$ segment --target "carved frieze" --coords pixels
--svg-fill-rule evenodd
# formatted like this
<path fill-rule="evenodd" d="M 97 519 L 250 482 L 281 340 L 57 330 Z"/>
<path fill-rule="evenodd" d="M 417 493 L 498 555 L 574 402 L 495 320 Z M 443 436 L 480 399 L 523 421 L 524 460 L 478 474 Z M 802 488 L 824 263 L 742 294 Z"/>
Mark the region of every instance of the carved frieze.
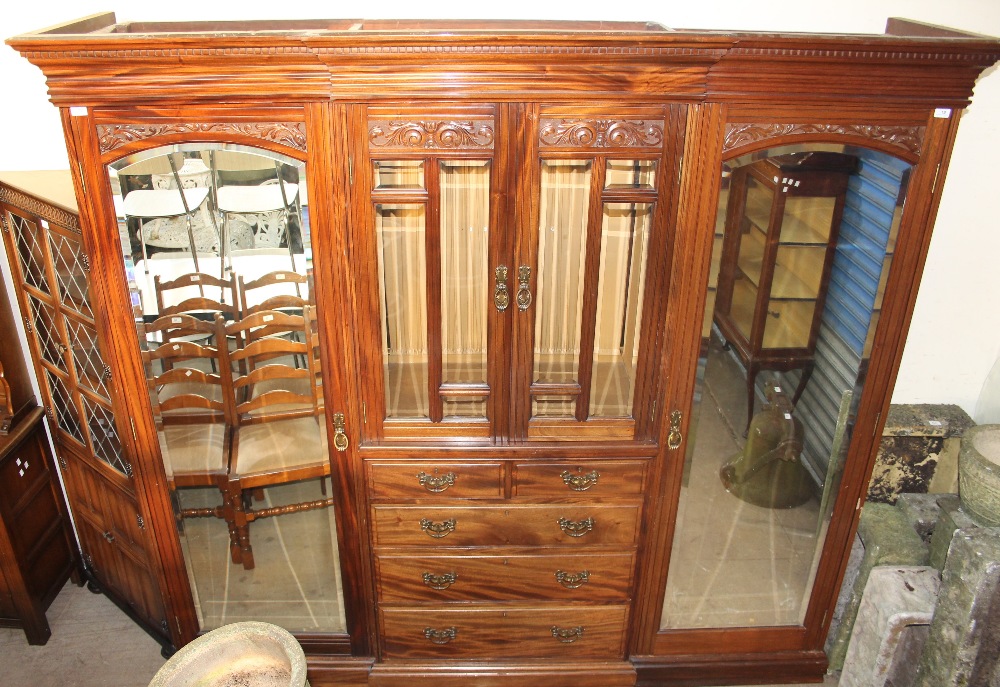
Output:
<path fill-rule="evenodd" d="M 539 140 L 541 147 L 627 148 L 660 146 L 663 141 L 663 121 L 627 120 L 583 120 L 561 119 L 541 119 L 539 131 Z"/>
<path fill-rule="evenodd" d="M 899 126 L 844 124 L 732 123 L 727 126 L 723 150 L 728 151 L 769 139 L 788 136 L 825 134 L 854 136 L 879 141 L 915 155 L 920 155 L 926 127 L 920 126 Z"/>
<path fill-rule="evenodd" d="M 49 222 L 79 234 L 81 231 L 78 216 L 74 214 L 52 206 L 20 191 L 4 186 L 0 186 L 0 202 L 8 204 Z"/>
<path fill-rule="evenodd" d="M 492 120 L 428 120 L 412 121 L 390 120 L 374 120 L 369 123 L 368 139 L 371 147 L 383 149 L 399 148 L 404 149 L 422 148 L 431 149 L 492 149 L 494 141 L 494 129 Z"/>
<path fill-rule="evenodd" d="M 231 123 L 182 123 L 97 125 L 100 148 L 103 154 L 133 142 L 159 136 L 198 133 L 217 133 L 227 135 L 242 135 L 282 145 L 305 152 L 307 150 L 305 124 L 300 122 L 235 122 Z"/>

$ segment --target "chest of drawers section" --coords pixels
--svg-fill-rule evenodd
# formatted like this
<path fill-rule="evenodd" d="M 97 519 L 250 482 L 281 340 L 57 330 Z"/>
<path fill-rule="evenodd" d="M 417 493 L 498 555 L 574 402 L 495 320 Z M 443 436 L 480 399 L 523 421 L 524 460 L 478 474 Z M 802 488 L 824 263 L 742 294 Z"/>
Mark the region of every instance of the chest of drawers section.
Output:
<path fill-rule="evenodd" d="M 522 461 L 511 459 L 491 461 L 366 461 L 378 589 L 378 613 L 384 659 L 435 659 L 545 658 L 579 660 L 614 660 L 624 656 L 626 628 L 630 611 L 646 464 L 642 459 Z"/>

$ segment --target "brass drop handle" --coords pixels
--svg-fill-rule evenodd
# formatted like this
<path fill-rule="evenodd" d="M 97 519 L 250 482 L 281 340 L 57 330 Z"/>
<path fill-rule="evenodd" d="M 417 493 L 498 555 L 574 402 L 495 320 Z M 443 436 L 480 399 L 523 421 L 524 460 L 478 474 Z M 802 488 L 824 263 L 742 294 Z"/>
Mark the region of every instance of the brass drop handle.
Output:
<path fill-rule="evenodd" d="M 426 518 L 420 521 L 421 530 L 425 532 L 429 536 L 435 538 L 442 538 L 456 530 L 456 521 L 454 518 L 446 520 L 440 523 L 436 523 Z"/>
<path fill-rule="evenodd" d="M 529 285 L 531 270 L 530 266 L 522 265 L 518 268 L 518 280 L 519 284 L 516 299 L 519 311 L 526 311 L 532 302 L 532 296 Z"/>
<path fill-rule="evenodd" d="M 496 308 L 498 312 L 503 312 L 508 308 L 510 301 L 510 296 L 507 283 L 508 275 L 508 268 L 504 265 L 500 265 L 495 268 L 495 279 L 494 302 Z"/>
<path fill-rule="evenodd" d="M 450 627 L 442 630 L 438 630 L 433 628 L 428 627 L 424 629 L 424 636 L 434 644 L 444 645 L 455 639 L 458 633 L 456 627 Z"/>
<path fill-rule="evenodd" d="M 561 530 L 566 534 L 573 537 L 581 537 L 592 531 L 595 523 L 594 518 L 590 517 L 580 521 L 574 521 L 563 518 L 559 518 L 557 521 Z"/>
<path fill-rule="evenodd" d="M 346 434 L 345 417 L 343 413 L 334 413 L 333 417 L 334 429 L 334 434 L 333 443 L 336 450 L 341 452 L 346 451 L 349 445 L 349 440 Z"/>
<path fill-rule="evenodd" d="M 455 485 L 456 475 L 452 472 L 439 476 L 434 476 L 428 475 L 423 472 L 417 474 L 418 483 L 428 491 L 436 493 L 442 492 Z"/>
<path fill-rule="evenodd" d="M 561 570 L 555 571 L 555 577 L 559 584 L 568 589 L 576 589 L 586 584 L 589 580 L 589 571 L 585 570 L 575 574 L 567 573 Z"/>
<path fill-rule="evenodd" d="M 680 426 L 682 419 L 682 413 L 677 410 L 673 410 L 670 416 L 670 428 L 667 440 L 667 447 L 672 450 L 678 449 L 682 443 L 683 437 Z"/>
<path fill-rule="evenodd" d="M 447 589 L 457 581 L 457 574 L 453 572 L 444 573 L 439 575 L 435 575 L 429 572 L 424 572 L 422 576 L 423 582 L 432 589 L 439 590 L 443 590 Z"/>
<path fill-rule="evenodd" d="M 557 626 L 552 626 L 551 631 L 553 637 L 563 643 L 572 643 L 583 637 L 584 629 L 582 626 L 578 626 L 570 628 L 561 628 Z"/>
<path fill-rule="evenodd" d="M 560 475 L 563 481 L 571 490 L 578 491 L 585 491 L 596 485 L 600 476 L 596 469 L 588 474 L 574 474 L 564 470 Z"/>

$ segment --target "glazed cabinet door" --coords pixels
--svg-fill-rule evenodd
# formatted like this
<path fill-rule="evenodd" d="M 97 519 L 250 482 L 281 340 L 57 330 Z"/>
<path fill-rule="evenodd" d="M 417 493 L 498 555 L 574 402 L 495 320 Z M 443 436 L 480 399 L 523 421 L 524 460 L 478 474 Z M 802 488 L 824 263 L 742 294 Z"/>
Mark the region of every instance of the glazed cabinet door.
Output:
<path fill-rule="evenodd" d="M 365 416 L 373 439 L 431 436 L 495 437 L 507 434 L 505 408 L 508 314 L 514 306 L 514 277 L 505 222 L 509 157 L 510 106 L 498 105 L 411 108 L 386 106 L 357 107 L 353 113 L 354 153 L 352 162 L 358 226 L 363 227 L 353 258 L 367 277 L 363 297 L 366 321 L 375 323 L 361 349 L 366 380 Z"/>
<path fill-rule="evenodd" d="M 77 217 L 56 208 L 36 205 L 36 213 L 4 204 L 5 240 L 33 358 L 44 398 L 43 402 L 54 427 L 64 472 L 68 474 L 70 506 L 76 518 L 85 567 L 93 580 L 136 613 L 136 617 L 158 633 L 168 634 L 158 585 L 149 560 L 150 538 L 135 529 L 142 520 L 131 464 L 126 456 L 115 424 L 114 383 L 104 357 L 105 346 L 98 333 L 90 291 L 90 267 Z"/>
<path fill-rule="evenodd" d="M 524 439 L 631 439 L 645 436 L 650 410 L 656 327 L 661 299 L 645 297 L 666 274 L 664 256 L 669 245 L 668 196 L 676 181 L 681 109 L 661 106 L 642 108 L 527 106 L 527 131 L 520 175 L 530 185 L 519 190 L 532 201 L 519 216 L 514 331 L 517 360 L 514 381 L 514 431 Z"/>
<path fill-rule="evenodd" d="M 632 439 L 647 436 L 650 413 L 636 411 L 650 406 L 660 302 L 644 295 L 665 277 L 669 240 L 668 197 L 677 179 L 676 150 L 683 134 L 682 107 L 578 108 L 516 104 L 453 107 L 362 106 L 355 109 L 352 122 L 356 236 L 352 258 L 364 280 L 361 320 L 372 323 L 362 347 L 367 437 L 373 440 L 434 437 L 479 438 L 501 444 L 536 439 Z"/>

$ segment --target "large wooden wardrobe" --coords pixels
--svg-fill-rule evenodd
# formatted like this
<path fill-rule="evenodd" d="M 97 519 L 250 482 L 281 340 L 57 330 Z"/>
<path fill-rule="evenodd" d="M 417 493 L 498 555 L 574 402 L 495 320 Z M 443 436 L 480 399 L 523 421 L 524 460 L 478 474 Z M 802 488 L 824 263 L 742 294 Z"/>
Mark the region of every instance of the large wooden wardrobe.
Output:
<path fill-rule="evenodd" d="M 46 75 L 51 101 L 61 112 L 80 216 L 3 198 L 5 240 L 66 478 L 87 577 L 126 608 L 170 649 L 229 621 L 264 620 L 292 629 L 308 653 L 311 684 L 561 686 L 707 684 L 814 680 L 827 669 L 823 650 L 903 346 L 960 116 L 979 74 L 1000 58 L 1000 41 L 894 19 L 880 36 L 671 31 L 653 23 L 316 21 L 123 23 L 104 13 L 7 41 Z M 749 383 L 739 341 L 763 341 Z M 728 327 L 713 318 L 717 283 Z"/>

